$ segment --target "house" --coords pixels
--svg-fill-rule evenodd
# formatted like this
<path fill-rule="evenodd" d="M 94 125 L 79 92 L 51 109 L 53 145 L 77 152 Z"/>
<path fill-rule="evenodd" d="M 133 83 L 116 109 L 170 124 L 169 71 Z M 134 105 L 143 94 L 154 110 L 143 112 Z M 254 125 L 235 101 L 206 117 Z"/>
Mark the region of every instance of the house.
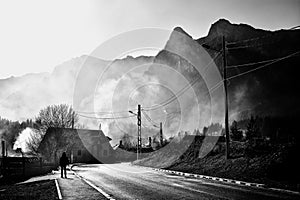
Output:
<path fill-rule="evenodd" d="M 45 160 L 50 163 L 59 163 L 59 159 L 63 152 L 67 152 L 66 153 L 71 163 L 109 163 L 114 160 L 113 155 L 113 150 L 109 142 L 111 139 L 105 136 L 102 130 L 70 129 L 72 128 L 48 128 L 38 148 L 38 151 Z"/>
<path fill-rule="evenodd" d="M 115 155 L 116 162 L 128 162 L 133 161 L 137 159 L 137 155 L 136 150 L 137 152 L 136 146 L 133 146 L 129 147 L 126 145 L 124 145 L 122 140 L 120 140 L 118 144 L 113 147 Z M 144 145 L 143 144 L 141 150 L 140 148 L 140 153 L 139 157 L 140 159 L 145 157 L 148 156 L 149 153 L 153 152 L 152 143 L 152 139 L 150 136 L 148 144 Z"/>

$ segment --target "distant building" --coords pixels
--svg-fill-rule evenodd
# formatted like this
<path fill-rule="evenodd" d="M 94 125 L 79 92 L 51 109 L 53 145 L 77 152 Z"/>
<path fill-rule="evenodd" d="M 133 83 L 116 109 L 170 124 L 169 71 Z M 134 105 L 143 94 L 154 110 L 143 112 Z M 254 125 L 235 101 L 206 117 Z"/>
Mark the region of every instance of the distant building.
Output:
<path fill-rule="evenodd" d="M 113 150 L 109 142 L 111 139 L 105 136 L 103 132 L 100 130 L 72 129 L 70 128 L 48 128 L 45 135 L 42 140 L 39 146 L 38 151 L 43 158 L 47 161 L 53 163 L 58 163 L 59 159 L 63 152 L 66 152 L 69 159 L 71 163 L 108 163 L 114 161 L 113 154 Z"/>
<path fill-rule="evenodd" d="M 124 146 L 122 139 L 121 141 L 120 139 L 119 144 L 118 144 L 113 147 L 115 155 L 116 162 L 125 162 L 133 161 L 137 159 L 137 155 L 136 150 L 137 152 L 136 146 L 130 146 L 132 147 Z M 149 153 L 153 152 L 152 144 L 152 140 L 150 136 L 148 139 L 148 144 L 142 145 L 142 147 L 140 150 L 141 154 L 139 156 L 140 159 L 146 157 L 148 154 Z"/>

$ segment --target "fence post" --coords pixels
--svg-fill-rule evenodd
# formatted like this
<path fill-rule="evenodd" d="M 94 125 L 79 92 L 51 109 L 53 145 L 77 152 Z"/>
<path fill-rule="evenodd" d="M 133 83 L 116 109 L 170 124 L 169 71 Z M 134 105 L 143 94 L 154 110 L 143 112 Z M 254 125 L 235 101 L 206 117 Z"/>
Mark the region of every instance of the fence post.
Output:
<path fill-rule="evenodd" d="M 40 169 L 42 172 L 43 164 L 42 157 L 39 158 L 40 165 Z"/>
<path fill-rule="evenodd" d="M 3 139 L 1 142 L 2 156 L 2 162 L 0 168 L 1 166 L 1 173 L 4 175 L 2 176 L 6 176 L 6 166 L 5 151 L 5 142 Z"/>
<path fill-rule="evenodd" d="M 23 176 L 25 176 L 25 157 L 22 156 L 22 162 L 23 172 Z"/>
<path fill-rule="evenodd" d="M 1 142 L 2 152 L 2 156 L 4 159 L 5 155 L 5 141 L 3 140 Z"/>
<path fill-rule="evenodd" d="M 2 164 L 1 168 L 2 167 L 1 171 L 4 177 L 5 175 L 6 177 L 6 158 L 4 157 L 2 157 Z"/>

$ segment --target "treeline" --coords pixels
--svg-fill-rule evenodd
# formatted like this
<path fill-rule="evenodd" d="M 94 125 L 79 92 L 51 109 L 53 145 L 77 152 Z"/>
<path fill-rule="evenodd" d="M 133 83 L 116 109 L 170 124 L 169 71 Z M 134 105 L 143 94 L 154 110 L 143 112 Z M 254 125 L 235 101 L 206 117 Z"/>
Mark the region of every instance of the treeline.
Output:
<path fill-rule="evenodd" d="M 13 147 L 14 143 L 19 135 L 19 133 L 23 131 L 26 127 L 33 127 L 34 125 L 33 121 L 31 119 L 27 119 L 27 120 L 21 122 L 17 121 L 13 121 L 3 118 L 0 117 L 0 140 L 5 140 L 8 148 L 10 151 Z"/>
<path fill-rule="evenodd" d="M 0 139 L 6 141 L 7 146 L 8 150 L 12 150 L 13 146 L 17 139 L 17 138 L 22 131 L 28 127 L 32 128 L 35 133 L 30 136 L 25 142 L 27 147 L 31 153 L 38 153 L 37 150 L 40 143 L 46 131 L 49 127 L 64 128 L 81 128 L 85 126 L 78 124 L 78 117 L 72 107 L 66 104 L 60 104 L 58 105 L 51 105 L 44 108 L 40 110 L 38 114 L 33 121 L 31 118 L 21 122 L 17 121 L 11 121 L 7 119 L 0 118 Z"/>
<path fill-rule="evenodd" d="M 150 148 L 158 149 L 168 144 L 168 143 L 171 139 L 170 137 L 169 139 L 163 138 L 163 141 L 160 141 L 160 138 L 158 134 L 157 134 L 147 138 L 142 138 L 142 146 L 145 148 Z M 124 133 L 121 137 L 119 143 L 119 147 L 128 151 L 136 151 L 137 144 L 136 137 L 137 136 L 133 136 L 126 133 Z"/>
<path fill-rule="evenodd" d="M 238 121 L 233 121 L 230 127 L 231 139 L 236 141 L 243 140 L 247 140 L 255 138 L 259 138 L 271 141 L 272 142 L 278 143 L 299 142 L 299 134 L 297 134 L 298 128 L 299 116 L 293 115 L 295 116 L 251 116 L 250 119 L 246 119 Z"/>
<path fill-rule="evenodd" d="M 230 125 L 230 137 L 231 141 L 245 141 L 255 139 L 260 139 L 267 140 L 271 142 L 283 143 L 294 142 L 299 142 L 299 134 L 297 134 L 298 126 L 299 119 L 300 117 L 296 115 L 292 116 L 253 116 L 253 115 L 248 118 L 241 120 L 234 120 Z M 199 129 L 195 129 L 192 134 L 194 135 L 221 136 L 225 136 L 225 131 L 223 126 L 219 123 L 213 123 L 208 126 L 203 127 L 201 131 Z"/>

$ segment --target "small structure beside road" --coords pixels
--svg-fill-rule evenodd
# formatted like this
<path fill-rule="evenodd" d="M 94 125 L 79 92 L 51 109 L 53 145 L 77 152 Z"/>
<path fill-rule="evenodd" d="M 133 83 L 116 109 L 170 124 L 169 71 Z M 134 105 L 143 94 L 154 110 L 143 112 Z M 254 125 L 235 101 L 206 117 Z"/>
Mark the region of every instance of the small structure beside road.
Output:
<path fill-rule="evenodd" d="M 113 161 L 113 150 L 109 142 L 110 138 L 105 136 L 102 130 L 73 129 L 69 128 L 49 128 L 46 132 L 45 136 L 42 140 L 38 150 L 44 159 L 50 162 L 54 162 L 58 163 L 59 158 L 63 152 L 66 152 L 72 164 L 73 163 L 77 162 L 92 163 L 108 163 Z"/>

